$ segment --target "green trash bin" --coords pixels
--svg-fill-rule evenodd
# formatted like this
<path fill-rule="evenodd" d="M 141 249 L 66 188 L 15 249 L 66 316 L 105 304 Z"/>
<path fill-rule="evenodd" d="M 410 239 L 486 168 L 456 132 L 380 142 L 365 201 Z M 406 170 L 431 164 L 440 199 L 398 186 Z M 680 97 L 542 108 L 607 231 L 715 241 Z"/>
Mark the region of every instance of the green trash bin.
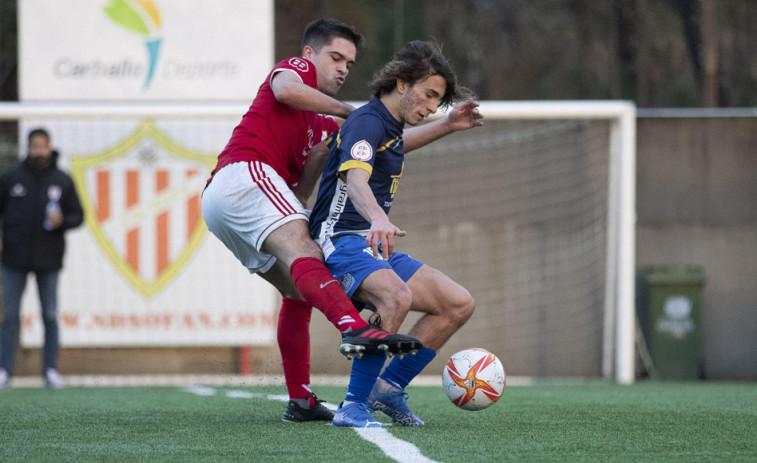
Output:
<path fill-rule="evenodd" d="M 639 280 L 639 290 L 637 294 L 637 307 L 640 323 L 653 368 L 650 377 L 666 380 L 695 380 L 703 377 L 701 353 L 701 295 L 705 280 L 704 268 L 696 266 L 654 266 L 642 270 Z"/>

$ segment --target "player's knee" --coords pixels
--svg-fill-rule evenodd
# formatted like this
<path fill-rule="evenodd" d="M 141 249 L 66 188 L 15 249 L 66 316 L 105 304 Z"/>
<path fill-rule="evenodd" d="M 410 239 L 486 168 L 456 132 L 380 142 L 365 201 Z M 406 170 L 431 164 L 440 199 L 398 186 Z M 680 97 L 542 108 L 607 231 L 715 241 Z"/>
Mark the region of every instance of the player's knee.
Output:
<path fill-rule="evenodd" d="M 469 292 L 463 288 L 460 288 L 461 290 L 456 298 L 449 312 L 454 321 L 457 326 L 462 326 L 472 315 L 475 309 L 475 300 Z"/>
<path fill-rule="evenodd" d="M 308 257 L 314 257 L 319 259 L 324 260 L 323 252 L 322 251 L 318 244 L 308 237 L 304 240 L 302 242 L 303 249 L 303 253 Z"/>
<path fill-rule="evenodd" d="M 289 260 L 293 262 L 298 258 L 307 257 L 314 257 L 323 260 L 323 255 L 319 246 L 312 240 L 308 237 L 300 240 L 294 240 L 287 242 L 285 247 L 281 251 L 281 255 L 277 256 L 283 261 Z"/>
<path fill-rule="evenodd" d="M 406 284 L 392 289 L 391 291 L 385 291 L 387 296 L 380 301 L 377 305 L 378 312 L 380 313 L 384 324 L 384 329 L 391 331 L 396 331 L 404 320 L 408 313 L 412 302 L 412 294 Z"/>
<path fill-rule="evenodd" d="M 387 291 L 387 297 L 382 302 L 388 312 L 395 314 L 403 315 L 407 314 L 412 302 L 412 294 L 410 290 L 405 284 L 391 289 L 391 291 Z"/>
<path fill-rule="evenodd" d="M 295 291 L 279 291 L 280 294 L 282 298 L 295 299 L 298 297 L 299 293 Z"/>
<path fill-rule="evenodd" d="M 309 239 L 308 240 L 298 243 L 287 250 L 288 254 L 285 258 L 281 259 L 284 262 L 289 263 L 290 267 L 297 259 L 304 258 L 315 258 L 323 261 L 324 259 L 323 253 L 316 243 Z"/>
<path fill-rule="evenodd" d="M 270 234 L 264 242 L 261 250 L 265 253 L 271 254 L 275 256 L 284 263 L 289 265 L 297 259 L 303 257 L 314 257 L 323 260 L 323 254 L 319 246 L 309 237 L 307 226 L 305 221 L 295 220 L 284 225 Z"/>
<path fill-rule="evenodd" d="M 299 292 L 292 282 L 291 284 L 282 285 L 278 286 L 275 285 L 280 294 L 282 298 L 289 299 L 299 300 L 303 300 Z"/>

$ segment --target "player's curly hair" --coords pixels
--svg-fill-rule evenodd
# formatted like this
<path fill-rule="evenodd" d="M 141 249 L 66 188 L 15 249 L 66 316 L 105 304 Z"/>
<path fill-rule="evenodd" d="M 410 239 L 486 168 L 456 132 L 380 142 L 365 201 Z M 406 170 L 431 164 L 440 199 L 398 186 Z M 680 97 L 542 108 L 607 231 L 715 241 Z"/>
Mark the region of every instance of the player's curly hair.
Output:
<path fill-rule="evenodd" d="M 301 49 L 305 49 L 305 46 L 309 46 L 319 53 L 323 46 L 329 44 L 336 37 L 343 38 L 352 42 L 355 46 L 357 51 L 360 52 L 364 46 L 365 40 L 362 35 L 358 34 L 353 27 L 335 19 L 319 19 L 309 23 L 306 27 L 303 37 Z"/>
<path fill-rule="evenodd" d="M 433 75 L 438 75 L 444 78 L 447 84 L 445 93 L 440 101 L 440 107 L 445 108 L 473 96 L 472 92 L 468 89 L 459 85 L 456 75 L 437 43 L 422 41 L 412 41 L 397 52 L 389 63 L 385 65 L 374 76 L 369 86 L 374 96 L 380 97 L 391 92 L 396 88 L 398 79 L 411 85 Z"/>

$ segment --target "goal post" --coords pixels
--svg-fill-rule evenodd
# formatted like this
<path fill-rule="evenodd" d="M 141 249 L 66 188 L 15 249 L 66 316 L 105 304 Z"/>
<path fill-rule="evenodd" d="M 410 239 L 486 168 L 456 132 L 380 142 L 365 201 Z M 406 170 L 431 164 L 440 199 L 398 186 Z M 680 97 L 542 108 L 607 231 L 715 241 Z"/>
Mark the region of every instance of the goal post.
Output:
<path fill-rule="evenodd" d="M 598 137 L 606 138 L 602 143 L 606 165 L 596 171 L 607 177 L 596 183 L 605 191 L 600 195 L 604 211 L 594 224 L 586 225 L 587 230 L 569 232 L 583 235 L 582 241 L 570 249 L 563 249 L 559 229 L 545 232 L 542 241 L 548 245 L 503 240 L 499 237 L 482 236 L 474 221 L 462 223 L 455 229 L 444 225 L 445 218 L 456 213 L 445 210 L 439 213 L 440 220 L 423 229 L 426 211 L 431 215 L 447 207 L 445 200 L 436 205 L 419 201 L 418 207 L 430 206 L 432 210 L 406 208 L 403 212 L 401 205 L 414 202 L 413 196 L 400 198 L 392 213 L 404 218 L 418 219 L 419 226 L 411 225 L 411 231 L 417 228 L 426 233 L 432 232 L 443 238 L 449 236 L 468 236 L 492 246 L 496 240 L 497 251 L 496 258 L 511 256 L 513 251 L 505 248 L 514 243 L 518 253 L 525 254 L 530 252 L 543 261 L 537 270 L 559 266 L 563 272 L 571 272 L 569 267 L 582 248 L 598 245 L 602 250 L 593 250 L 595 262 L 581 264 L 600 269 L 597 273 L 587 272 L 583 280 L 595 278 L 604 280 L 592 290 L 604 294 L 594 297 L 602 307 L 593 309 L 591 316 L 598 318 L 596 327 L 586 328 L 585 332 L 597 332 L 601 342 L 597 374 L 620 383 L 632 383 L 635 376 L 635 307 L 634 303 L 635 241 L 635 173 L 636 111 L 634 103 L 623 101 L 524 101 L 516 102 L 482 101 L 479 109 L 485 117 L 485 128 L 465 132 L 463 136 L 455 135 L 420 150 L 417 159 L 429 158 L 427 166 L 443 163 L 445 167 L 457 156 L 437 154 L 432 150 L 462 149 L 466 156 L 477 157 L 496 145 L 498 151 L 481 162 L 504 162 L 502 169 L 508 170 L 507 162 L 529 162 L 531 145 L 521 148 L 523 156 L 505 161 L 495 159 L 503 149 L 506 153 L 510 144 L 517 145 L 524 139 L 529 143 L 555 137 L 545 148 L 550 156 L 522 171 L 538 176 L 545 170 L 544 178 L 518 178 L 518 184 L 506 191 L 528 190 L 537 197 L 526 207 L 540 208 L 545 193 L 540 190 L 565 189 L 549 193 L 558 198 L 572 195 L 569 189 L 583 182 L 583 177 L 567 178 L 584 167 L 568 166 L 569 172 L 561 171 L 552 164 L 575 161 L 561 159 L 560 137 L 579 138 L 563 131 L 564 127 L 551 125 L 541 127 L 528 125 L 545 121 L 603 121 L 607 129 L 595 130 L 571 123 L 565 130 L 591 131 L 590 145 Z M 103 145 L 89 152 L 62 146 L 65 155 L 76 155 L 125 152 L 126 148 L 106 149 L 108 143 L 132 143 L 135 150 L 157 146 L 158 151 L 180 150 L 180 162 L 199 162 L 200 156 L 210 159 L 221 150 L 232 130 L 247 109 L 249 103 L 173 104 L 47 103 L 0 103 L 0 123 L 19 121 L 22 129 L 30 128 L 26 121 L 31 121 L 35 124 L 64 127 L 74 143 L 81 147 L 88 135 L 96 138 Z M 101 269 L 100 273 L 117 279 L 115 286 L 139 286 L 143 292 L 134 300 L 157 306 L 166 306 L 157 300 L 174 290 L 186 293 L 180 295 L 178 304 L 192 303 L 194 285 L 177 282 L 180 278 L 185 278 L 192 272 L 176 269 L 162 281 L 157 275 L 140 276 L 127 268 L 121 275 L 111 269 Z M 231 343 L 237 342 L 235 336 L 223 334 L 223 329 L 240 320 L 247 323 L 244 330 L 260 329 L 258 342 L 262 344 L 274 342 L 272 313 L 266 309 L 259 309 L 252 315 L 239 314 L 220 319 L 206 319 L 208 315 L 187 315 L 194 325 L 206 323 L 210 329 L 218 329 L 218 338 Z M 570 299 L 574 290 L 572 280 L 567 279 L 551 289 L 556 293 L 538 300 L 533 294 L 517 294 L 511 300 L 520 304 L 515 310 L 528 311 L 533 303 L 547 308 L 564 294 Z M 113 318 L 129 327 L 129 323 L 137 323 L 137 329 L 178 330 L 190 328 L 179 323 L 183 318 L 171 318 L 166 312 L 160 325 L 145 312 L 144 318 Z M 516 283 L 524 286 L 531 285 L 528 290 L 539 291 L 538 285 L 527 279 L 540 277 L 547 284 L 551 284 L 544 275 L 534 276 L 534 269 L 525 265 L 535 259 L 533 255 L 524 257 L 507 269 L 514 275 L 523 264 L 524 272 L 531 272 Z M 206 268 L 210 265 L 215 265 L 229 253 L 217 252 L 212 259 L 187 256 L 179 249 L 174 259 L 188 265 L 193 263 Z M 422 260 L 429 259 L 429 250 L 440 250 L 438 242 L 436 249 L 424 247 L 409 234 L 402 243 L 410 243 L 411 250 Z M 534 229 L 539 233 L 545 214 L 563 214 L 559 201 L 549 205 L 549 211 L 534 211 Z M 436 171 L 420 186 L 428 190 L 446 179 L 455 179 L 448 173 Z M 408 156 L 408 181 L 401 183 L 399 195 L 403 194 L 419 173 L 413 166 L 415 153 Z M 509 222 L 490 228 L 496 233 L 528 233 L 520 230 L 521 225 Z M 189 345 L 203 338 L 191 333 L 186 335 L 178 333 L 174 338 L 173 345 Z M 486 128 L 498 125 L 498 121 L 521 121 L 515 126 L 507 129 L 504 136 Z M 484 192 L 502 192 L 501 185 L 484 178 L 477 187 L 484 188 Z M 474 340 L 482 342 L 485 338 L 463 333 L 467 326 L 459 333 L 463 339 L 458 342 L 469 348 Z M 560 349 L 573 340 L 564 338 L 549 349 L 542 350 L 542 357 Z M 261 290 L 270 296 L 263 305 L 273 307 L 272 291 L 266 286 L 251 290 L 259 295 Z M 465 203 L 467 191 L 452 192 L 465 197 L 457 207 L 462 212 L 473 208 L 471 203 Z M 129 127 L 124 136 L 99 134 L 100 129 L 113 130 Z M 507 222 L 507 213 L 520 210 L 516 197 L 503 213 L 503 221 Z M 553 335 L 555 328 L 548 325 L 548 330 L 536 329 L 529 336 Z M 486 297 L 476 299 L 484 316 L 487 310 L 498 310 L 497 307 L 486 307 Z M 553 251 L 566 253 L 562 261 L 555 263 L 548 262 Z M 143 146 L 132 134 L 141 133 L 154 141 Z M 234 277 L 218 276 L 219 281 L 228 286 L 234 284 Z M 518 330 L 529 330 L 535 319 L 524 320 Z M 487 248 L 471 250 L 471 255 L 485 256 Z M 53 146 L 58 146 L 61 138 L 58 132 L 53 131 Z M 456 335 L 444 349 L 457 349 Z M 581 311 L 582 298 L 578 297 L 572 310 Z M 18 144 L 23 147 L 25 133 L 16 133 Z M 507 286 L 509 282 L 493 281 L 480 284 Z M 149 334 L 139 338 L 142 345 L 150 344 Z M 485 167 L 474 174 L 485 178 L 488 172 Z M 546 376 L 561 376 L 565 373 L 552 374 L 550 368 L 544 368 Z M 490 138 L 489 145 L 477 145 L 484 136 Z M 195 146 L 181 146 L 185 140 L 197 141 Z M 112 329 L 112 322 L 105 321 L 99 328 Z M 459 260 L 467 252 L 451 250 Z M 239 269 L 232 260 L 223 261 L 235 270 Z M 446 272 L 451 266 L 446 260 L 440 268 Z M 500 291 L 492 292 L 491 302 L 501 295 Z M 592 344 L 578 350 L 579 354 L 593 348 Z M 579 197 L 573 202 L 597 201 Z M 533 317 L 549 317 L 545 311 Z M 250 295 L 245 293 L 241 298 L 249 302 Z M 480 275 L 471 275 L 471 281 L 478 280 Z M 519 317 L 516 312 L 508 312 L 508 316 Z M 588 169 L 594 169 L 592 161 L 588 161 Z M 490 169 L 491 175 L 498 175 L 496 169 Z M 135 152 L 135 159 L 146 154 Z M 458 138 L 464 140 L 460 146 L 456 145 Z M 210 130 L 206 136 L 201 136 L 204 130 Z M 314 348 L 318 348 L 318 341 L 314 340 Z M 99 257 L 93 252 L 91 260 Z M 190 238 L 187 242 L 190 247 L 193 242 Z M 140 216 L 131 214 L 133 220 Z M 104 226 L 102 236 L 108 231 Z M 101 159 L 111 158 L 104 154 Z M 75 135 L 76 131 L 87 132 Z M 444 357 L 444 350 L 438 357 Z M 570 149 L 580 151 L 580 147 Z M 508 368 L 508 360 L 503 361 Z M 230 305 L 238 304 L 231 300 Z M 166 196 L 160 200 L 170 199 Z"/>

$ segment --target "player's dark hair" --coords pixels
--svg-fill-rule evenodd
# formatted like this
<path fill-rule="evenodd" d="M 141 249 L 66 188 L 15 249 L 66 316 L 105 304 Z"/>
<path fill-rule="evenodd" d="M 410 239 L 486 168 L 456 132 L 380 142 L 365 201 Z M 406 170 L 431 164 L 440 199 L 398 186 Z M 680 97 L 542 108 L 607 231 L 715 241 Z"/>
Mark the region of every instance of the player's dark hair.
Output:
<path fill-rule="evenodd" d="M 305 49 L 305 46 L 310 46 L 318 53 L 323 46 L 330 44 L 334 38 L 342 38 L 350 41 L 355 45 L 357 52 L 361 51 L 364 45 L 365 41 L 363 37 L 355 31 L 353 27 L 334 19 L 319 19 L 309 23 L 306 27 L 303 37 L 301 49 Z"/>
<path fill-rule="evenodd" d="M 439 102 L 442 109 L 472 96 L 472 92 L 468 89 L 459 85 L 456 75 L 439 47 L 435 43 L 422 41 L 412 41 L 397 52 L 389 63 L 385 65 L 375 75 L 369 86 L 374 96 L 380 97 L 391 92 L 396 88 L 398 79 L 411 85 L 430 76 L 438 75 L 444 78 L 447 84 L 445 93 Z"/>
<path fill-rule="evenodd" d="M 28 135 L 28 142 L 31 142 L 32 138 L 36 136 L 44 136 L 49 142 L 50 138 L 50 136 L 46 129 L 41 128 L 37 128 L 32 130 L 31 130 Z"/>

